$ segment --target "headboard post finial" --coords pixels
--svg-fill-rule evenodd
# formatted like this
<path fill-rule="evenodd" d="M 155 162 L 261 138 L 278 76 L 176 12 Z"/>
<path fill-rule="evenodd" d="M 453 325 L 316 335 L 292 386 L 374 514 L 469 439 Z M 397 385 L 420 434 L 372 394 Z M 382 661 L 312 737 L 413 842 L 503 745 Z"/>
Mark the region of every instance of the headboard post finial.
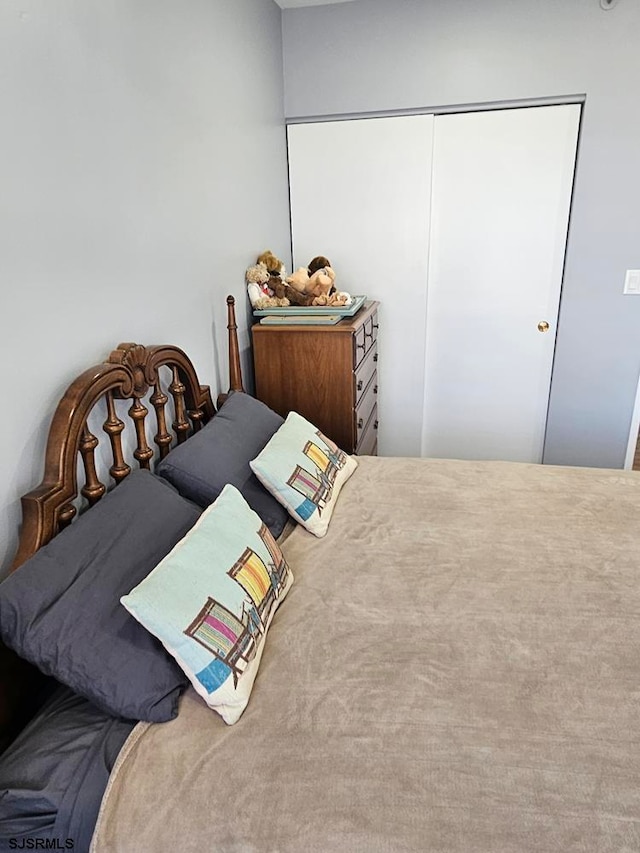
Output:
<path fill-rule="evenodd" d="M 242 372 L 239 351 L 237 332 L 237 327 L 235 313 L 235 298 L 231 295 L 227 295 L 227 305 L 228 321 L 227 326 L 229 337 L 229 364 L 230 390 L 244 392 L 242 377 Z"/>

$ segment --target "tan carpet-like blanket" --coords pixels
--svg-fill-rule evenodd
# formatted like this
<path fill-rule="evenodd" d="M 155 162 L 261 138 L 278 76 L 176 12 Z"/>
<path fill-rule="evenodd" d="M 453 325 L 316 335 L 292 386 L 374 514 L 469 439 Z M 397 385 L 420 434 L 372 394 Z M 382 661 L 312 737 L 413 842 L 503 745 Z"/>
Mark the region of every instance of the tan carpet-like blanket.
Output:
<path fill-rule="evenodd" d="M 138 726 L 122 752 L 108 790 L 94 840 L 95 853 L 170 851 L 236 853 L 397 853 L 408 850 L 459 853 L 542 853 L 580 851 L 603 853 L 640 850 L 640 474 L 498 463 L 360 458 L 358 470 L 341 493 L 328 535 L 320 541 L 298 527 L 282 546 L 295 576 L 294 586 L 275 617 L 249 707 L 237 725 L 229 728 L 190 691 L 184 697 L 179 718 L 165 725 Z"/>

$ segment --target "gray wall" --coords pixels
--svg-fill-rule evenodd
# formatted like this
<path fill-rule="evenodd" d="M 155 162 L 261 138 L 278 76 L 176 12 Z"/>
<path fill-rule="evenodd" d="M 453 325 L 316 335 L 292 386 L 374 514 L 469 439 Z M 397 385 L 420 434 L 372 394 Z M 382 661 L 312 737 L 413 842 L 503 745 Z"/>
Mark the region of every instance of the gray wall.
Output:
<path fill-rule="evenodd" d="M 544 460 L 550 463 L 619 467 L 623 466 L 640 367 L 640 297 L 622 295 L 625 269 L 640 269 L 640 50 L 640 2 L 624 0 L 605 13 L 596 0 L 359 0 L 347 4 L 284 11 L 283 22 L 286 115 L 291 118 L 437 108 L 445 106 L 547 98 L 575 94 L 586 94 L 570 230 Z M 393 258 L 384 267 L 393 269 Z"/>
<path fill-rule="evenodd" d="M 40 482 L 46 429 L 55 403 L 75 374 L 104 358 L 118 342 L 175 343 L 191 354 L 202 379 L 218 390 L 226 383 L 225 295 L 232 292 L 240 301 L 241 346 L 248 347 L 244 269 L 266 247 L 288 260 L 289 230 L 282 82 L 281 10 L 270 0 L 5 0 L 0 5 L 0 281 L 1 285 L 0 346 L 3 369 L 3 398 L 0 449 L 0 574 L 6 571 L 13 554 L 20 517 L 19 496 Z"/>

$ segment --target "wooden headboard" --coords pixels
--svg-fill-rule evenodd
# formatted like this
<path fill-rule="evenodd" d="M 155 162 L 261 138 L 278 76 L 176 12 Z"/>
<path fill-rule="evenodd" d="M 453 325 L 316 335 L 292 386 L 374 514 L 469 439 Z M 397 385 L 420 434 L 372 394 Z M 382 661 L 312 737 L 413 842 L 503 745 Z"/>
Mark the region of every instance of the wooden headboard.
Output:
<path fill-rule="evenodd" d="M 145 346 L 133 343 L 120 343 L 105 361 L 85 371 L 71 383 L 55 410 L 47 439 L 43 481 L 21 499 L 23 516 L 17 552 L 10 571 L 16 569 L 72 521 L 78 513 L 93 506 L 111 486 L 116 486 L 137 466 L 150 469 L 155 461 L 163 459 L 175 443 L 183 443 L 213 417 L 216 411 L 208 386 L 200 383 L 190 359 L 181 349 L 170 345 Z M 0 753 L 34 712 L 51 681 L 0 643 Z M 238 345 L 234 298 L 230 295 L 227 299 L 230 390 L 244 390 Z M 109 458 L 107 483 L 103 482 L 97 462 L 98 448 L 106 450 Z M 100 411 L 102 441 L 98 436 L 99 430 L 89 425 Z M 82 485 L 78 488 L 78 471 L 82 474 Z M 225 394 L 218 397 L 218 406 L 225 399 Z M 128 459 L 127 446 L 133 449 Z M 123 405 L 129 407 L 123 415 Z"/>

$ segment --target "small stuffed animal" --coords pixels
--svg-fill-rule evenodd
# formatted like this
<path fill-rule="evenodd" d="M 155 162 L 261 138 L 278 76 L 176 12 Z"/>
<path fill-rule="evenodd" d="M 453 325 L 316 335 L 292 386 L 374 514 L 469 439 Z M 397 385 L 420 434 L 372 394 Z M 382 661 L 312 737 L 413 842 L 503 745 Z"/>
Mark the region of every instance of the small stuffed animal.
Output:
<path fill-rule="evenodd" d="M 273 292 L 274 296 L 280 299 L 285 297 L 286 286 L 282 278 L 278 275 L 271 274 L 267 283 L 267 285 Z"/>
<path fill-rule="evenodd" d="M 309 278 L 310 284 L 305 292 L 312 292 L 317 296 L 325 294 L 326 279 L 327 275 L 331 281 L 327 294 L 335 291 L 335 272 L 331 267 L 328 259 L 322 256 L 318 256 L 312 260 L 309 266 Z M 322 281 L 321 292 L 317 292 L 317 284 Z M 326 262 L 321 266 L 317 266 L 322 262 Z M 320 280 L 316 277 L 323 276 Z"/>
<path fill-rule="evenodd" d="M 328 267 L 331 267 L 331 263 L 326 257 L 322 256 L 317 256 L 308 264 L 308 270 L 309 276 L 312 276 L 317 270 Z"/>
<path fill-rule="evenodd" d="M 297 290 L 289 284 L 285 284 L 286 292 L 285 290 L 286 296 L 291 304 L 301 306 L 308 306 L 312 304 L 313 297 Z"/>
<path fill-rule="evenodd" d="M 267 308 L 280 307 L 287 307 L 291 304 L 287 298 L 280 298 L 274 296 L 274 297 L 260 297 L 253 306 L 255 309 L 260 310 Z"/>
<path fill-rule="evenodd" d="M 247 286 L 247 291 L 251 303 L 254 308 L 258 300 L 267 297 L 271 297 L 274 293 L 268 288 L 269 274 L 264 264 L 256 264 L 247 268 L 245 275 L 245 279 Z"/>
<path fill-rule="evenodd" d="M 352 298 L 345 292 L 339 292 L 335 291 L 329 295 L 322 295 L 314 298 L 312 304 L 315 306 L 340 307 L 350 304 Z"/>
<path fill-rule="evenodd" d="M 271 275 L 277 275 L 284 278 L 285 266 L 282 261 L 275 256 L 269 249 L 260 255 L 257 259 L 257 264 L 263 264 Z"/>
<path fill-rule="evenodd" d="M 265 263 L 258 263 L 247 268 L 245 276 L 248 294 L 252 307 L 258 309 L 273 307 L 284 307 L 289 305 L 289 300 L 285 298 L 283 282 L 279 276 L 270 276 Z"/>
<path fill-rule="evenodd" d="M 330 304 L 341 307 L 350 305 L 353 301 L 353 298 L 348 292 L 335 290 L 330 296 L 330 299 L 333 300 Z"/>
<path fill-rule="evenodd" d="M 305 290 L 306 293 L 315 297 L 328 296 L 333 285 L 333 278 L 328 272 L 328 268 L 321 268 L 311 275 Z"/>
<path fill-rule="evenodd" d="M 304 267 L 300 267 L 291 276 L 287 277 L 286 282 L 290 287 L 302 294 L 310 295 L 314 297 L 327 294 L 334 288 L 335 272 L 329 267 L 323 267 L 317 270 L 310 276 Z"/>
<path fill-rule="evenodd" d="M 286 283 L 300 293 L 305 293 L 309 280 L 309 275 L 307 269 L 303 267 L 300 267 L 291 275 L 286 278 Z"/>
<path fill-rule="evenodd" d="M 275 256 L 269 249 L 260 255 L 257 260 L 257 265 L 263 265 L 266 269 L 268 273 L 268 278 L 267 285 L 272 295 L 279 299 L 286 299 L 284 279 L 285 273 L 285 266 L 282 261 Z"/>

